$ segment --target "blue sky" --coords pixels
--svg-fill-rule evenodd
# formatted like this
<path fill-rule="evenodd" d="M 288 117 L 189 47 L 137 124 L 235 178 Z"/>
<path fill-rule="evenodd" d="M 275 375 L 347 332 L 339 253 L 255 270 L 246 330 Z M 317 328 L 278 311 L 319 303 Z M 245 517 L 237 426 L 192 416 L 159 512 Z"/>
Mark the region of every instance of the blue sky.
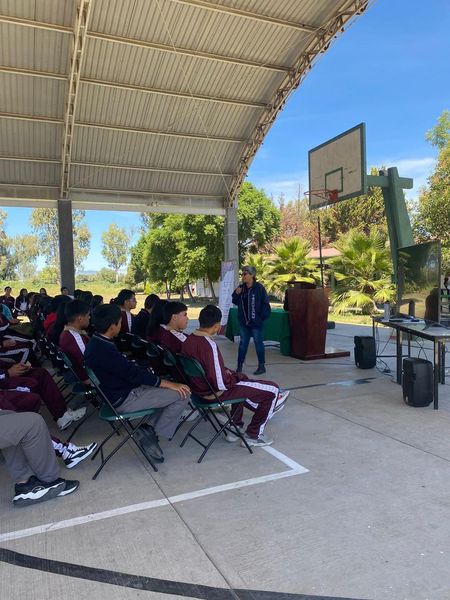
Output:
<path fill-rule="evenodd" d="M 249 170 L 248 179 L 277 199 L 282 193 L 287 200 L 296 197 L 299 187 L 304 192 L 307 188 L 307 160 L 308 150 L 361 122 L 366 122 L 367 166 L 397 166 L 401 176 L 414 178 L 414 189 L 406 193 L 410 197 L 417 196 L 419 188 L 424 185 L 435 163 L 436 151 L 425 139 L 425 132 L 433 126 L 442 111 L 450 108 L 450 2 L 445 0 L 378 0 L 374 5 L 339 38 L 315 66 L 308 77 L 292 96 L 270 131 Z M 92 236 L 90 253 L 84 269 L 96 269 L 106 266 L 101 255 L 101 234 L 113 221 L 122 226 L 139 228 L 140 222 L 138 213 L 93 211 L 85 213 Z M 27 232 L 30 209 L 7 209 L 8 217 L 6 231 L 9 236 Z"/>

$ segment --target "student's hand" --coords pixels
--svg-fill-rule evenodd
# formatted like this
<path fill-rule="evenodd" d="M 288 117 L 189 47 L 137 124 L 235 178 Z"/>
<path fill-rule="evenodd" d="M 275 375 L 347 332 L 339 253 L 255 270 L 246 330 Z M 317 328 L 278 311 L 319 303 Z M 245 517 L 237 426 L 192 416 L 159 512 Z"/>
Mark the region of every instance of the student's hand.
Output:
<path fill-rule="evenodd" d="M 161 388 L 171 389 L 177 391 L 179 395 L 183 398 L 188 398 L 190 395 L 190 389 L 187 385 L 173 382 L 166 380 L 162 379 L 160 385 Z"/>
<path fill-rule="evenodd" d="M 3 348 L 11 348 L 16 346 L 17 342 L 15 340 L 9 339 L 7 339 L 3 341 Z"/>
<path fill-rule="evenodd" d="M 8 373 L 10 377 L 15 377 L 23 375 L 23 374 L 29 370 L 29 366 L 22 363 L 17 363 L 13 365 L 8 369 Z"/>
<path fill-rule="evenodd" d="M 240 294 L 242 293 L 242 286 L 238 286 L 234 291 L 235 293 L 239 295 Z"/>

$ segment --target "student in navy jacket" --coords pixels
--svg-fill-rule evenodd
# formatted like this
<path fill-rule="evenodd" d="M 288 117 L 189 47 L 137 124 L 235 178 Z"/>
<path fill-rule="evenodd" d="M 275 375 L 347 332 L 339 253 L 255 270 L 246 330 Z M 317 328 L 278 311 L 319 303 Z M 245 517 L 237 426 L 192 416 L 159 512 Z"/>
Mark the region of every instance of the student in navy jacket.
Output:
<path fill-rule="evenodd" d="M 93 314 L 93 323 L 96 331 L 92 337 L 85 351 L 85 365 L 92 369 L 99 380 L 102 390 L 119 412 L 130 412 L 153 408 L 161 409 L 152 418 L 152 423 L 156 437 L 160 435 L 169 439 L 173 436 L 180 418 L 187 405 L 190 395 L 190 388 L 185 385 L 161 379 L 149 370 L 130 361 L 119 352 L 114 343 L 113 339 L 120 332 L 122 320 L 121 309 L 117 304 L 106 304 L 96 308 Z M 157 460 L 163 460 L 162 451 L 156 443 L 157 454 L 153 455 Z"/>
<path fill-rule="evenodd" d="M 258 360 L 258 367 L 254 374 L 259 375 L 266 372 L 265 365 L 265 351 L 263 341 L 263 328 L 264 322 L 270 315 L 271 309 L 266 290 L 260 283 L 256 281 L 256 269 L 252 266 L 246 266 L 242 268 L 242 284 L 237 287 L 233 293 L 232 297 L 232 301 L 238 308 L 238 319 L 240 327 L 240 342 L 238 352 L 238 357 L 237 372 L 242 372 L 244 362 L 250 340 L 253 337 Z"/>

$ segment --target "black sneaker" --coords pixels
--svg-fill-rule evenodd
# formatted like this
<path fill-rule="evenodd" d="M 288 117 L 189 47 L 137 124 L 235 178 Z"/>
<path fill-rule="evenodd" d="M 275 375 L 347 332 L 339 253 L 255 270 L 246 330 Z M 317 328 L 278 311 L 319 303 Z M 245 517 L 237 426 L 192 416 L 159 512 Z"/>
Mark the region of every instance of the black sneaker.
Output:
<path fill-rule="evenodd" d="M 59 479 L 55 481 L 60 481 L 64 483 L 64 488 L 56 495 L 59 497 L 65 496 L 70 494 L 74 492 L 79 487 L 80 483 L 79 481 L 75 480 L 69 480 Z"/>
<path fill-rule="evenodd" d="M 26 483 L 15 485 L 15 495 L 13 499 L 14 506 L 20 507 L 38 503 L 51 499 L 59 495 L 59 493 L 63 491 L 65 484 L 64 480 L 58 479 L 52 482 L 43 482 L 33 475 Z"/>
<path fill-rule="evenodd" d="M 263 364 L 259 364 L 257 369 L 255 370 L 253 374 L 256 375 L 260 375 L 266 373 L 265 365 Z"/>

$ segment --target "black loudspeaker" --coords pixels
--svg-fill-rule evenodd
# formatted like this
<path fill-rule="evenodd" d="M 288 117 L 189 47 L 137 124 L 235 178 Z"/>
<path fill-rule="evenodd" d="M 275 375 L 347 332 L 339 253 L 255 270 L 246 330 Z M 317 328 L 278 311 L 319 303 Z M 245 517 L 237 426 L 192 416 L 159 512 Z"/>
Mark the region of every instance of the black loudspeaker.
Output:
<path fill-rule="evenodd" d="M 375 367 L 376 363 L 376 349 L 374 336 L 354 336 L 354 344 L 355 342 L 354 353 L 355 363 L 358 368 L 365 369 L 370 369 Z"/>
<path fill-rule="evenodd" d="M 424 359 L 407 357 L 403 359 L 403 375 L 402 379 L 403 393 L 403 398 L 406 404 L 416 407 L 424 407 L 429 405 L 433 399 L 433 366 L 431 362 Z"/>

